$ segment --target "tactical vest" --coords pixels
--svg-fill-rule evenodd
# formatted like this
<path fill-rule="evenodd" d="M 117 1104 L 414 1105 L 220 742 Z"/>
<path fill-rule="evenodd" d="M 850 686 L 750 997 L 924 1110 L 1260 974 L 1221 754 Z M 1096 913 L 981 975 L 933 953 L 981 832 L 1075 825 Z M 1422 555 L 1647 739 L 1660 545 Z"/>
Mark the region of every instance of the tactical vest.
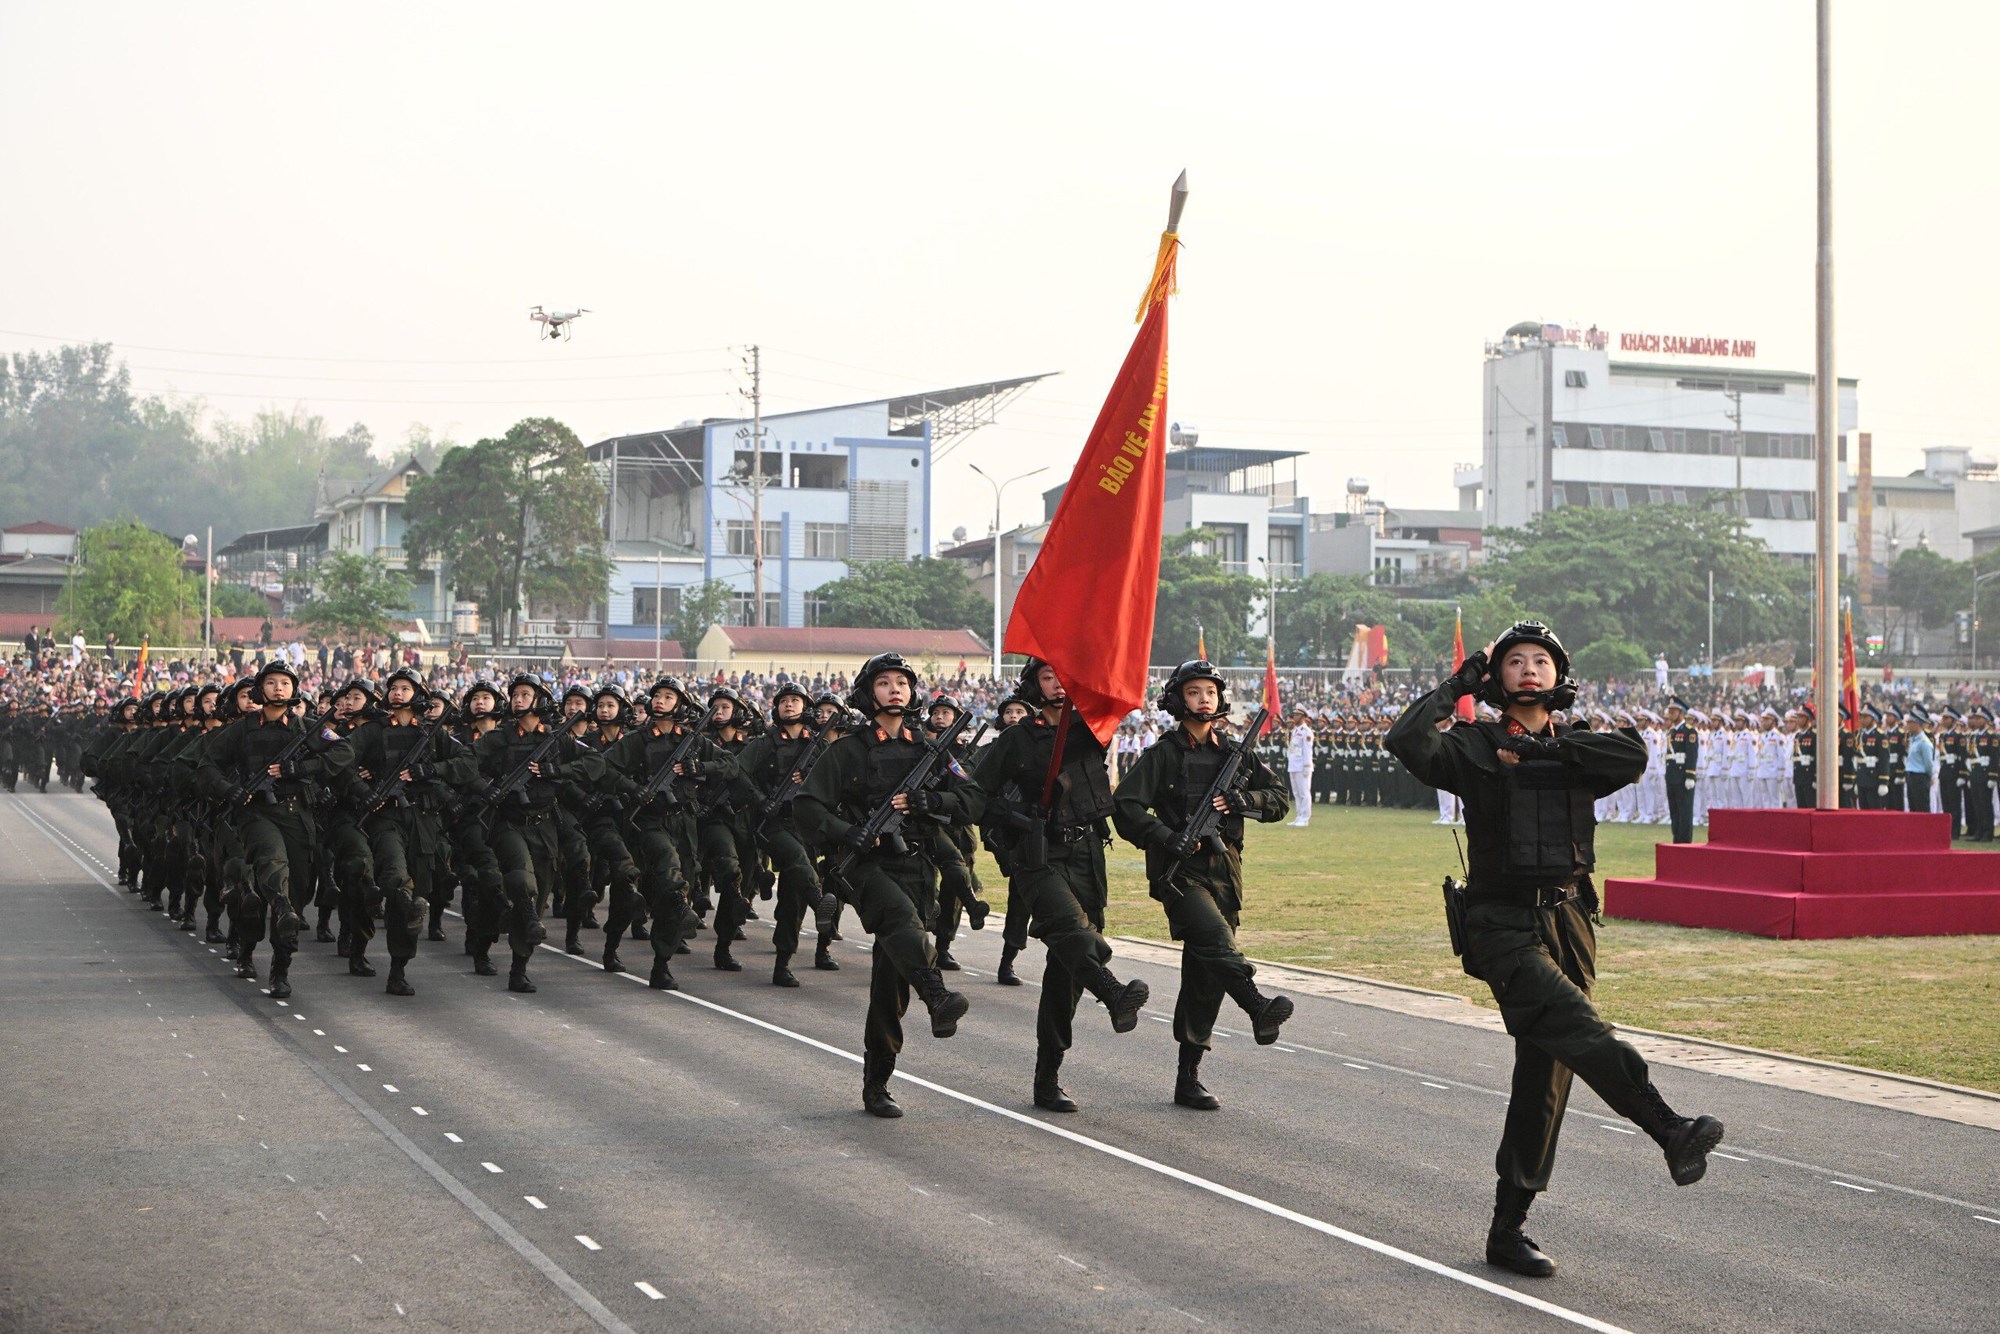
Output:
<path fill-rule="evenodd" d="M 1104 749 L 1081 719 L 1072 718 L 1054 796 L 1053 822 L 1058 829 L 1072 830 L 1101 824 L 1114 809 Z M 1056 732 L 1053 726 L 1038 726 L 1032 731 L 1034 770 L 1038 776 L 1045 775 L 1053 755 Z M 1039 798 L 1039 788 L 1032 794 Z"/>

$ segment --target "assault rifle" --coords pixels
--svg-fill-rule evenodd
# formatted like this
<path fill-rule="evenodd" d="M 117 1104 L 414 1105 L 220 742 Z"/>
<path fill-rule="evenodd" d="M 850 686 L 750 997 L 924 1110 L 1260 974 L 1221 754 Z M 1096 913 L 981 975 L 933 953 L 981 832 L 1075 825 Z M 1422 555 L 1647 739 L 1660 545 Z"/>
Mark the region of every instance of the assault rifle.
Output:
<path fill-rule="evenodd" d="M 627 822 L 656 800 L 663 800 L 670 809 L 679 803 L 673 789 L 676 768 L 684 763 L 696 744 L 704 734 L 716 711 L 716 703 L 712 702 L 694 724 L 684 729 L 680 741 L 635 796 L 628 810 Z"/>
<path fill-rule="evenodd" d="M 329 714 L 323 713 L 303 719 L 301 731 L 286 748 L 270 764 L 281 767 L 293 760 L 316 735 Z M 277 779 L 269 773 L 268 766 L 254 781 L 245 787 L 240 800 L 233 804 L 247 806 L 261 796 L 271 796 Z"/>
<path fill-rule="evenodd" d="M 971 719 L 969 713 L 961 713 L 954 725 L 923 743 L 924 752 L 892 791 L 860 825 L 859 848 L 851 845 L 844 847 L 827 866 L 828 879 L 843 883 L 862 849 L 873 847 L 879 841 L 886 842 L 895 855 L 906 855 L 910 849 L 900 833 L 909 813 L 895 808 L 895 797 L 928 789 L 935 781 L 939 770 L 950 758 L 950 750 Z M 918 735 L 922 737 L 924 729 L 918 727 Z"/>
<path fill-rule="evenodd" d="M 784 810 L 802 789 L 805 780 L 820 757 L 831 743 L 833 728 L 823 725 L 811 733 L 810 741 L 798 760 L 772 793 L 759 808 L 753 826 L 754 832 L 761 836 L 771 820 Z"/>
<path fill-rule="evenodd" d="M 1215 801 L 1234 787 L 1253 746 L 1270 716 L 1270 709 L 1260 708 L 1233 746 L 1181 832 L 1189 848 L 1189 853 L 1174 857 L 1166 869 L 1154 882 L 1154 887 L 1166 895 L 1180 897 L 1181 891 L 1174 883 L 1189 856 L 1206 840 L 1216 836 L 1226 812 L 1215 809 Z"/>
<path fill-rule="evenodd" d="M 363 805 L 363 816 L 372 814 L 394 799 L 404 806 L 408 804 L 402 793 L 404 783 L 400 774 L 413 763 L 424 763 L 421 759 L 412 758 L 425 754 L 443 727 L 445 721 L 442 717 L 425 725 L 415 742 L 404 755 L 403 762 L 379 778 L 374 786 L 366 795 Z"/>
<path fill-rule="evenodd" d="M 566 738 L 566 729 L 551 725 L 545 718 L 544 729 L 547 735 L 540 745 L 482 797 L 483 809 L 479 819 L 489 825 L 503 803 L 524 787 L 533 776 L 532 769 L 543 762 L 558 743 Z"/>

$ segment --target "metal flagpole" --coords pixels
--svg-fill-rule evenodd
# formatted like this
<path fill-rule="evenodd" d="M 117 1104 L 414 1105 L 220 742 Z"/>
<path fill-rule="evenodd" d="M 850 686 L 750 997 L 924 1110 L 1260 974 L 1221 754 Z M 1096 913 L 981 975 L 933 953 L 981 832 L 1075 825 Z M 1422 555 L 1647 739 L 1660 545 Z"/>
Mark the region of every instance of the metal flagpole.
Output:
<path fill-rule="evenodd" d="M 1817 763 L 1817 805 L 1821 810 L 1838 808 L 1841 675 L 1843 671 L 1839 641 L 1839 583 L 1838 388 L 1834 363 L 1830 84 L 1830 0 L 1816 0 L 1817 192 L 1815 415 L 1817 478 L 1817 566 L 1815 656 Z"/>

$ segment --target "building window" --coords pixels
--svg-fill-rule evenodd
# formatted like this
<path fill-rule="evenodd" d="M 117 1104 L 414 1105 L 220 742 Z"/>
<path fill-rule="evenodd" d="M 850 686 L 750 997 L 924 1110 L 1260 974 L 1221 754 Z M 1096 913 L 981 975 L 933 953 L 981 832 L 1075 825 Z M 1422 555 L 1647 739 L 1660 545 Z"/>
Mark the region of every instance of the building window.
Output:
<path fill-rule="evenodd" d="M 1577 369 L 1571 369 L 1564 372 L 1564 382 L 1566 388 L 1578 389 L 1587 388 L 1587 372 Z"/>
<path fill-rule="evenodd" d="M 1627 449 L 1628 443 L 1627 429 L 1622 426 L 1614 426 L 1611 430 L 1611 448 L 1618 450 Z"/>
<path fill-rule="evenodd" d="M 1623 486 L 1614 486 L 1611 490 L 1612 507 L 1619 510 L 1624 510 L 1630 508 L 1627 488 Z"/>
<path fill-rule="evenodd" d="M 1788 498 L 1792 518 L 1796 520 L 1805 520 L 1811 517 L 1809 512 L 1808 495 L 1802 492 L 1790 493 Z"/>
<path fill-rule="evenodd" d="M 652 626 L 658 623 L 671 631 L 676 625 L 679 615 L 682 589 L 677 585 L 635 587 L 633 591 L 633 606 L 631 624 L 637 626 Z"/>
<path fill-rule="evenodd" d="M 740 626 L 752 625 L 752 610 L 755 604 L 754 594 L 749 591 L 732 592 L 729 624 Z M 782 626 L 782 607 L 780 595 L 775 592 L 767 591 L 764 596 L 764 626 Z"/>
<path fill-rule="evenodd" d="M 1666 431 L 1658 428 L 1648 428 L 1648 438 L 1649 448 L 1655 452 L 1666 452 L 1668 447 Z"/>
<path fill-rule="evenodd" d="M 1269 529 L 1267 536 L 1267 561 L 1272 576 L 1282 578 L 1296 578 L 1300 573 L 1298 558 L 1298 532 L 1293 528 L 1275 526 Z"/>
<path fill-rule="evenodd" d="M 1647 489 L 1647 503 L 1651 505 L 1660 505 L 1665 503 L 1665 493 L 1662 487 L 1653 486 Z"/>
<path fill-rule="evenodd" d="M 796 488 L 832 490 L 846 490 L 848 485 L 848 459 L 844 453 L 839 455 L 821 454 L 795 454 L 791 456 L 791 485 Z"/>
<path fill-rule="evenodd" d="M 1674 488 L 1671 492 L 1671 503 L 1678 505 L 1687 505 L 1689 501 L 1689 494 L 1686 488 Z"/>
<path fill-rule="evenodd" d="M 1589 444 L 1588 448 L 1600 450 L 1605 449 L 1605 434 L 1603 428 L 1598 426 L 1591 426 L 1587 428 Z"/>
<path fill-rule="evenodd" d="M 730 520 L 725 522 L 727 555 L 750 558 L 756 554 L 753 550 L 752 522 L 740 520 Z M 779 522 L 767 521 L 763 524 L 762 554 L 769 558 L 782 555 L 781 526 Z"/>
<path fill-rule="evenodd" d="M 1689 452 L 1689 445 L 1688 432 L 1683 429 L 1677 429 L 1672 432 L 1671 452 L 1684 453 Z"/>
<path fill-rule="evenodd" d="M 1569 444 L 1565 425 L 1555 424 L 1552 428 L 1552 448 L 1567 448 Z"/>
<path fill-rule="evenodd" d="M 1602 484 L 1587 484 L 1588 506 L 1595 508 L 1605 508 L 1607 503 L 1605 489 Z"/>
<path fill-rule="evenodd" d="M 830 602 L 825 596 L 817 592 L 807 592 L 803 597 L 804 624 L 808 626 L 820 626 L 829 612 Z"/>
<path fill-rule="evenodd" d="M 803 545 L 802 556 L 809 559 L 844 559 L 847 554 L 847 528 L 845 524 L 808 522 L 803 525 Z"/>

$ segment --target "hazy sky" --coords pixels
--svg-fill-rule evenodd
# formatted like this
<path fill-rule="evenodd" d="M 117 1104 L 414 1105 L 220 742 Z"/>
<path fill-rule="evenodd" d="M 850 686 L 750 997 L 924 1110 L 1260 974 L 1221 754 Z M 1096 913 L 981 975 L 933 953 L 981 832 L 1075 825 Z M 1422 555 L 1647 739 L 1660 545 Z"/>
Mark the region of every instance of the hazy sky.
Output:
<path fill-rule="evenodd" d="M 1132 330 L 1172 177 L 1186 166 L 1193 186 L 1173 332 L 1171 416 L 1200 425 L 1204 442 L 1298 447 L 1315 509 L 1338 509 L 1344 478 L 1364 474 L 1391 504 L 1449 505 L 1451 465 L 1479 457 L 1481 344 L 1521 318 L 1757 339 L 1761 368 L 1811 368 L 1813 226 L 1812 3 L 1256 4 L 765 5 L 105 4 L 0 0 L 1 351 L 95 338 L 117 343 L 142 390 L 175 390 L 232 417 L 293 403 L 396 442 L 414 421 L 467 442 L 530 414 L 559 416 L 587 440 L 740 410 L 737 346 L 761 342 L 773 410 L 1059 369 L 938 468 L 937 532 L 987 527 L 991 494 L 962 464 L 1051 473 L 1008 492 L 1009 524 L 1039 515 L 1032 489 L 1066 474 Z M 1918 467 L 1925 443 L 2000 450 L 1991 390 L 2000 288 L 1989 240 L 2000 212 L 2000 81 L 1991 77 L 2000 6 L 1933 0 L 1835 0 L 1839 372 L 1860 377 L 1860 415 L 1884 471 Z M 568 344 L 536 343 L 525 313 L 532 304 L 592 307 Z"/>

